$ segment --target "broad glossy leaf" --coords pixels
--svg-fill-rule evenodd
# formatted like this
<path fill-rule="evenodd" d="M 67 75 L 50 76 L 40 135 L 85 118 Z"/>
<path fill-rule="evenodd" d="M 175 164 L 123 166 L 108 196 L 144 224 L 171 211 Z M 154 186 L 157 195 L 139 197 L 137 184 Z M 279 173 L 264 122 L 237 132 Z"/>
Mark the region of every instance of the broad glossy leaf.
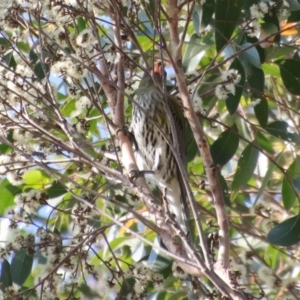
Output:
<path fill-rule="evenodd" d="M 31 50 L 30 48 L 29 54 L 29 58 L 32 64 L 35 64 L 37 61 L 39 57 L 36 53 L 33 48 Z"/>
<path fill-rule="evenodd" d="M 261 63 L 259 54 L 256 48 L 254 47 L 250 47 L 253 45 L 250 43 L 246 43 L 240 46 L 240 50 L 241 50 L 245 50 L 240 54 L 239 57 L 240 59 L 246 61 L 257 68 L 261 68 Z M 243 49 L 248 49 L 246 50 Z"/>
<path fill-rule="evenodd" d="M 296 22 L 300 21 L 300 8 L 299 10 L 293 11 L 291 11 L 291 13 L 288 19 L 288 22 Z M 296 2 L 299 4 L 297 1 L 293 1 Z"/>
<path fill-rule="evenodd" d="M 230 93 L 225 101 L 226 101 L 226 105 L 227 109 L 231 115 L 235 112 L 240 102 L 240 99 L 242 95 L 244 87 L 243 87 L 245 83 L 245 74 L 244 69 L 242 65 L 238 59 L 236 58 L 233 62 L 229 68 L 230 69 L 236 69 L 240 75 L 241 77 L 241 79 L 238 85 L 237 87 L 236 85 L 236 91 L 234 95 Z"/>
<path fill-rule="evenodd" d="M 203 9 L 201 4 L 197 3 L 196 3 L 194 7 L 193 13 L 192 14 L 192 18 L 195 31 L 199 37 L 202 30 L 201 29 L 201 18 L 203 13 Z"/>
<path fill-rule="evenodd" d="M 0 144 L 0 155 L 3 154 L 11 153 L 11 152 L 13 148 L 5 144 Z M 14 143 L 13 134 L 13 130 L 8 130 L 10 131 L 6 132 L 7 136 L 7 138 L 10 142 Z"/>
<path fill-rule="evenodd" d="M 244 150 L 243 151 L 238 161 L 237 170 L 234 176 L 232 184 L 232 189 L 233 191 L 237 191 L 245 185 L 246 185 L 252 176 L 254 171 L 256 167 L 257 162 L 259 153 L 258 149 L 253 146 L 252 144 L 248 144 Z M 253 141 L 253 145 L 257 142 Z"/>
<path fill-rule="evenodd" d="M 254 207 L 259 200 L 261 196 L 265 190 L 267 185 L 268 185 L 269 181 L 272 177 L 273 172 L 276 166 L 275 164 L 270 161 L 269 163 L 269 167 L 263 179 L 262 183 L 257 193 L 255 200 L 253 204 Z M 281 157 L 282 153 L 282 152 L 278 154 L 274 160 L 276 161 L 274 162 L 278 162 Z"/>
<path fill-rule="evenodd" d="M 272 244 L 282 246 L 288 247 L 293 245 L 299 243 L 300 239 L 300 216 L 298 215 L 286 220 L 272 228 L 268 234 L 267 237 L 267 241 Z"/>
<path fill-rule="evenodd" d="M 280 40 L 280 26 L 277 11 L 277 9 L 274 5 L 271 9 L 270 7 L 269 13 L 265 14 L 264 17 L 264 24 L 262 24 L 262 27 L 263 29 L 269 27 L 269 29 L 267 32 L 267 35 L 269 32 L 269 34 L 278 32 L 278 34 L 273 38 L 274 42 L 278 43 Z M 275 29 L 270 29 L 273 27 Z"/>
<path fill-rule="evenodd" d="M 251 44 L 256 44 L 255 48 L 257 51 L 260 58 L 260 62 L 262 65 L 265 61 L 266 57 L 266 53 L 265 49 L 264 49 L 258 44 L 257 46 L 257 42 L 260 41 L 255 37 L 251 37 L 247 36 L 247 41 Z"/>
<path fill-rule="evenodd" d="M 294 11 L 298 11 L 300 14 L 300 4 L 298 0 L 289 0 L 288 3 L 289 3 L 289 7 L 292 12 Z M 289 18 L 288 20 L 290 21 Z"/>
<path fill-rule="evenodd" d="M 123 296 L 122 297 L 127 295 L 131 295 L 132 293 L 132 286 L 133 288 L 135 284 L 135 280 L 131 277 L 126 277 L 122 282 L 120 289 L 119 294 Z"/>
<path fill-rule="evenodd" d="M 62 195 L 68 192 L 66 191 L 65 187 L 58 181 L 55 181 L 51 186 L 51 187 L 46 190 L 46 194 L 50 197 L 48 198 L 54 198 Z"/>
<path fill-rule="evenodd" d="M 296 188 L 294 186 L 294 179 L 297 185 L 297 182 L 300 177 L 300 156 L 296 156 L 295 160 L 293 162 L 289 167 L 285 174 L 285 176 L 283 180 L 282 189 L 282 195 L 284 207 L 288 210 L 292 208 L 297 198 L 296 192 L 297 192 Z"/>
<path fill-rule="evenodd" d="M 15 69 L 17 65 L 13 55 L 13 52 L 12 51 L 4 55 L 2 59 L 1 60 L 1 61 L 5 61 L 7 65 L 11 68 Z"/>
<path fill-rule="evenodd" d="M 9 43 L 8 39 L 4 38 L 0 38 L 0 45 L 7 46 L 5 47 L 10 47 L 10 43 Z"/>
<path fill-rule="evenodd" d="M 150 251 L 149 257 L 147 262 L 148 264 L 154 272 L 156 272 L 160 273 L 171 265 L 172 261 L 172 260 L 170 257 L 163 253 L 159 251 L 155 248 L 152 248 L 151 253 Z M 156 237 L 154 241 L 154 244 L 165 249 L 166 249 L 163 243 L 162 242 L 160 237 Z"/>
<path fill-rule="evenodd" d="M 233 33 L 236 26 L 238 25 L 241 12 L 241 10 L 245 2 L 244 0 L 216 0 L 215 19 L 215 34 L 216 48 L 217 52 L 221 51 L 224 46 L 228 43 Z"/>
<path fill-rule="evenodd" d="M 77 26 L 80 32 L 84 30 L 86 27 L 86 22 L 85 18 L 81 17 L 78 17 L 76 20 Z"/>
<path fill-rule="evenodd" d="M 25 185 L 30 188 L 37 189 L 44 189 L 46 184 L 47 185 L 50 181 L 50 178 L 48 174 L 41 170 L 36 170 L 31 170 L 25 173 L 24 173 L 23 177 Z"/>
<path fill-rule="evenodd" d="M 288 123 L 284 121 L 275 121 L 267 125 L 265 129 L 270 133 L 275 136 L 283 139 L 290 142 L 291 141 L 298 143 L 300 142 L 300 136 L 297 134 L 288 132 Z"/>
<path fill-rule="evenodd" d="M 262 93 L 263 94 L 265 82 L 265 78 L 263 70 L 254 66 L 250 64 L 249 63 L 247 69 L 246 73 L 248 82 L 251 88 L 251 91 L 254 96 L 261 97 Z"/>
<path fill-rule="evenodd" d="M 267 64 L 264 64 L 262 67 L 263 70 L 265 75 L 268 76 L 266 75 L 271 75 L 276 77 L 280 77 L 280 71 L 278 66 L 274 64 L 270 64 L 271 63 Z"/>
<path fill-rule="evenodd" d="M 1 197 L 0 206 L 0 215 L 4 215 L 5 211 L 11 206 L 14 205 L 14 199 L 15 195 L 16 195 L 22 192 L 22 191 L 19 187 L 15 186 L 12 185 L 7 179 L 3 179 L 0 184 L 0 193 Z"/>
<path fill-rule="evenodd" d="M 201 39 L 197 34 L 193 34 L 190 39 L 187 43 L 187 48 L 184 54 L 183 60 L 183 64 L 185 71 L 189 72 L 190 71 L 195 70 L 195 69 L 203 56 L 204 56 L 205 52 L 205 51 L 209 46 L 203 44 Z"/>
<path fill-rule="evenodd" d="M 4 259 L 1 264 L 0 283 L 1 281 L 0 289 L 4 292 L 7 287 L 12 286 L 12 284 L 13 284 L 11 275 L 10 266 L 9 262 L 5 259 Z"/>
<path fill-rule="evenodd" d="M 229 191 L 227 183 L 225 179 L 222 175 L 221 172 L 218 172 L 219 181 L 223 192 L 224 200 L 225 204 L 229 207 L 231 207 L 231 204 L 229 195 Z"/>
<path fill-rule="evenodd" d="M 267 125 L 266 130 L 273 135 L 280 138 L 285 139 L 287 138 L 287 133 L 288 123 L 284 121 L 275 121 Z"/>
<path fill-rule="evenodd" d="M 33 262 L 33 256 L 28 256 L 25 249 L 20 249 L 22 250 L 15 251 L 15 254 L 12 260 L 11 267 L 11 273 L 13 282 L 21 286 L 23 285 L 30 273 L 32 268 Z"/>
<path fill-rule="evenodd" d="M 205 29 L 206 26 L 210 24 L 215 8 L 215 1 L 213 0 L 208 0 L 203 4 L 196 3 L 194 9 L 192 16 L 194 28 L 197 35 L 200 36 L 201 32 Z"/>
<path fill-rule="evenodd" d="M 34 72 L 37 77 L 41 80 L 45 78 L 48 74 L 50 70 L 50 69 L 49 65 L 44 63 L 39 62 L 35 65 L 34 70 Z"/>
<path fill-rule="evenodd" d="M 204 29 L 207 25 L 209 25 L 212 19 L 212 17 L 215 11 L 215 1 L 213 0 L 206 0 L 204 4 L 202 4 L 203 14 L 202 13 L 201 24 Z"/>
<path fill-rule="evenodd" d="M 295 59 L 288 59 L 277 62 L 279 64 L 282 80 L 287 90 L 291 93 L 296 95 L 300 95 L 300 61 Z"/>
<path fill-rule="evenodd" d="M 266 49 L 267 55 L 269 59 L 273 59 L 273 60 L 287 57 L 294 53 L 294 49 L 290 49 L 292 48 L 287 46 L 283 46 L 281 47 L 271 47 Z M 270 64 L 267 64 L 263 66 L 266 67 Z M 277 64 L 273 64 L 276 65 L 278 68 Z"/>
<path fill-rule="evenodd" d="M 271 145 L 270 139 L 267 139 L 261 132 L 257 132 L 256 135 L 256 139 L 258 143 L 259 146 L 266 151 L 274 155 L 275 151 L 272 144 Z"/>
<path fill-rule="evenodd" d="M 261 99 L 260 103 L 254 106 L 254 109 L 255 115 L 258 121 L 261 126 L 262 127 L 266 127 L 268 122 L 268 104 L 267 100 L 263 97 L 259 98 Z"/>
<path fill-rule="evenodd" d="M 226 164 L 234 155 L 238 147 L 239 143 L 238 130 L 236 126 L 235 125 L 231 128 L 226 130 L 227 131 L 222 132 L 218 139 L 214 141 L 210 148 L 211 153 L 214 163 L 222 166 Z"/>

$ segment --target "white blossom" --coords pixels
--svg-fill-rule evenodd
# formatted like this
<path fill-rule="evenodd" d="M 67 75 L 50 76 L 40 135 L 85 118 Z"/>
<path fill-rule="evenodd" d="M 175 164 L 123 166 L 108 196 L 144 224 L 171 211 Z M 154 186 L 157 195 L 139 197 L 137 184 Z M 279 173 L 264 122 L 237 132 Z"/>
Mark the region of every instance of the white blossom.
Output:
<path fill-rule="evenodd" d="M 257 37 L 260 33 L 261 27 L 260 23 L 256 20 L 253 20 L 253 21 L 249 23 L 250 22 L 243 23 L 242 26 L 249 37 Z"/>
<path fill-rule="evenodd" d="M 254 107 L 258 105 L 261 101 L 260 97 L 259 99 L 258 97 L 257 99 L 252 101 L 251 106 Z"/>
<path fill-rule="evenodd" d="M 193 104 L 195 112 L 197 113 L 198 112 L 202 113 L 204 111 L 203 106 L 203 102 L 201 98 L 197 96 L 195 96 L 193 100 Z"/>
<path fill-rule="evenodd" d="M 240 82 L 241 78 L 241 76 L 236 69 L 230 69 L 222 73 L 221 77 L 222 81 L 227 81 L 231 83 L 238 84 Z"/>
<path fill-rule="evenodd" d="M 8 180 L 12 185 L 17 186 L 23 184 L 24 181 L 23 180 L 22 176 L 15 171 L 10 171 L 9 173 L 8 171 L 6 175 Z"/>
<path fill-rule="evenodd" d="M 221 84 L 217 85 L 217 86 L 215 90 L 215 94 L 216 96 L 219 100 L 223 100 L 228 98 L 228 90 L 226 90 L 225 86 Z"/>
<path fill-rule="evenodd" d="M 252 18 L 257 19 L 263 18 L 264 16 L 264 12 L 260 9 L 259 5 L 255 4 L 253 4 L 250 8 L 250 13 Z"/>
<path fill-rule="evenodd" d="M 34 189 L 27 192 L 22 193 L 15 196 L 14 201 L 18 209 L 19 206 L 29 213 L 33 213 L 34 212 L 40 207 L 42 198 L 42 192 L 38 190 L 34 190 Z"/>

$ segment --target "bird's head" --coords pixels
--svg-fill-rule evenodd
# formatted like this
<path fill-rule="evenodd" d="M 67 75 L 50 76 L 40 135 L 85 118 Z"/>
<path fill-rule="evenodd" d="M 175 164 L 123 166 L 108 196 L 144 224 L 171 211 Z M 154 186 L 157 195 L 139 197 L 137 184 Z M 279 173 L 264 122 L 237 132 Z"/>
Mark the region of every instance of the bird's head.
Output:
<path fill-rule="evenodd" d="M 157 83 L 155 84 L 160 84 L 162 85 L 166 78 L 166 73 L 163 66 L 162 62 L 156 62 L 155 64 L 154 62 L 153 70 L 149 73 L 145 73 L 140 83 L 139 87 L 143 89 L 144 88 L 148 88 L 154 86 L 155 86 L 153 80 Z"/>

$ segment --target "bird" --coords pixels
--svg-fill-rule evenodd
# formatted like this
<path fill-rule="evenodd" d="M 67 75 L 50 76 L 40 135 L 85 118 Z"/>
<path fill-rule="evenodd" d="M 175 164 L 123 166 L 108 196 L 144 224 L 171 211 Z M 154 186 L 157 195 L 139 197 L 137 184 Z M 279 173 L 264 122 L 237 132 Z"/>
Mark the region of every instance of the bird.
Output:
<path fill-rule="evenodd" d="M 167 101 L 175 125 L 176 139 L 178 141 L 180 158 L 186 168 L 187 164 L 185 145 L 185 136 L 184 132 L 185 126 L 185 119 L 182 110 L 174 97 L 169 94 L 162 95 L 156 84 L 160 85 L 162 89 L 165 84 L 164 77 L 165 72 L 162 62 L 154 63 L 153 71 L 145 73 L 140 82 L 134 98 L 132 114 L 131 131 L 135 139 L 135 156 L 138 168 L 146 174 L 152 171 L 152 175 L 147 175 L 159 188 L 165 197 L 170 212 L 174 217 L 185 234 L 188 233 L 186 193 L 181 174 L 173 152 L 164 135 L 168 138 L 172 144 L 175 140 L 172 135 L 171 125 L 165 108 L 164 101 Z"/>

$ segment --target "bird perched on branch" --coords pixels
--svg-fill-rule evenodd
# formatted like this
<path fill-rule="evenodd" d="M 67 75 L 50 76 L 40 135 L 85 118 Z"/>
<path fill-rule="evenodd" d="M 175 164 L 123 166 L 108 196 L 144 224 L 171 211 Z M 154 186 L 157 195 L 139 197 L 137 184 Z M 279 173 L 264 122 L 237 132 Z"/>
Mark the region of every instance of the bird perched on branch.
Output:
<path fill-rule="evenodd" d="M 187 218 L 186 211 L 187 209 L 185 195 L 186 195 L 181 176 L 176 160 L 166 138 L 174 145 L 174 141 L 177 140 L 179 147 L 180 158 L 186 167 L 186 162 L 184 130 L 184 123 L 185 119 L 181 110 L 175 99 L 168 94 L 163 95 L 159 90 L 159 86 L 162 88 L 164 84 L 164 69 L 161 63 L 156 63 L 153 70 L 150 74 L 145 73 L 140 83 L 134 100 L 131 129 L 136 141 L 137 148 L 135 152 L 137 164 L 140 171 L 153 171 L 153 177 L 156 184 L 157 184 L 167 200 L 169 209 L 184 232 L 187 233 Z M 175 127 L 176 139 L 172 137 L 171 125 L 166 110 L 166 104 L 169 107 Z"/>

